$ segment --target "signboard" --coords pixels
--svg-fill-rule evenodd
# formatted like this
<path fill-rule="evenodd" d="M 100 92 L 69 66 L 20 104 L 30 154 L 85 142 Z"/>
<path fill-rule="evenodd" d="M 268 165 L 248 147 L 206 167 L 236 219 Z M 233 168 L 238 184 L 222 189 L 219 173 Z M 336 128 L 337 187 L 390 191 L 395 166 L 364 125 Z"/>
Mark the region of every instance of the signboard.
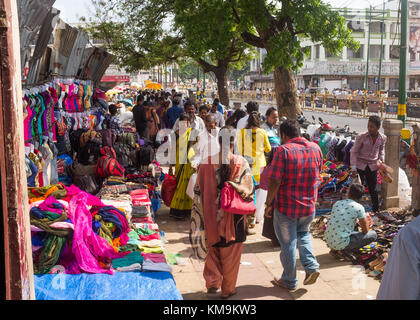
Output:
<path fill-rule="evenodd" d="M 351 110 L 355 112 L 361 112 L 363 107 L 363 101 L 361 100 L 352 100 L 351 103 Z"/>
<path fill-rule="evenodd" d="M 334 108 L 335 104 L 336 103 L 334 98 L 327 98 L 326 101 L 326 108 Z"/>
<path fill-rule="evenodd" d="M 348 100 L 338 99 L 337 102 L 338 109 L 344 110 L 342 109 L 348 109 Z"/>
<path fill-rule="evenodd" d="M 407 113 L 407 117 L 412 118 L 420 118 L 420 107 L 416 106 L 407 106 L 407 110 L 406 108 Z"/>
<path fill-rule="evenodd" d="M 130 76 L 126 75 L 122 75 L 124 76 L 103 76 L 101 80 L 101 82 L 130 82 Z"/>
<path fill-rule="evenodd" d="M 391 105 L 387 105 L 385 109 L 386 111 L 386 113 L 391 114 L 397 114 L 398 106 L 397 104 L 393 104 Z"/>
<path fill-rule="evenodd" d="M 323 108 L 323 97 L 319 97 L 315 98 L 315 107 L 318 108 Z"/>
<path fill-rule="evenodd" d="M 367 112 L 378 113 L 380 109 L 380 102 L 374 101 L 367 101 L 366 106 L 367 104 Z"/>

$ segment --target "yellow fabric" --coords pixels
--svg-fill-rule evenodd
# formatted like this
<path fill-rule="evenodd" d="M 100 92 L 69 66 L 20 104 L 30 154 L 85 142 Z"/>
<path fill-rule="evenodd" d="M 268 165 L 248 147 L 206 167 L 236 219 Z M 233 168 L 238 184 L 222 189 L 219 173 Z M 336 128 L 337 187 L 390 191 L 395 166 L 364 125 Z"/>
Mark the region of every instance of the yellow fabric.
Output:
<path fill-rule="evenodd" d="M 177 186 L 176 191 L 172 200 L 170 207 L 171 208 L 179 210 L 192 210 L 192 199 L 186 194 L 186 190 L 191 176 L 194 172 L 193 168 L 191 166 L 190 160 L 194 155 L 193 148 L 188 149 L 187 160 L 187 163 L 184 164 Z M 191 132 L 191 127 L 186 132 L 177 139 L 176 146 L 176 157 L 175 176 L 177 176 L 180 169 L 182 165 L 180 161 L 183 157 L 180 158 L 179 154 L 186 155 L 187 151 L 188 144 Z"/>
<path fill-rule="evenodd" d="M 256 182 L 260 181 L 261 168 L 263 168 L 266 166 L 266 162 L 265 153 L 269 153 L 271 150 L 271 145 L 269 141 L 265 130 L 260 128 L 256 129 L 247 129 L 245 128 L 240 130 L 238 138 L 238 150 L 241 155 L 246 156 L 253 158 L 254 162 L 252 168 L 252 173 Z"/>

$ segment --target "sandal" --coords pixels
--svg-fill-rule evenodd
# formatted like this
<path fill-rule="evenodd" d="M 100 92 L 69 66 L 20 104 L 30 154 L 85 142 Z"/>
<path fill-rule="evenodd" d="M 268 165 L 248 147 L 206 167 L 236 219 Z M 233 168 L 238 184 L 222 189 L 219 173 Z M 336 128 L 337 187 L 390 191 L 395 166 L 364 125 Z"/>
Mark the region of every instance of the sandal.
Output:
<path fill-rule="evenodd" d="M 292 289 L 288 288 L 282 281 L 281 279 L 276 279 L 276 278 L 271 282 L 275 285 L 281 288 L 285 289 L 289 291 L 293 291 L 292 292 L 296 290 L 296 288 Z"/>
<path fill-rule="evenodd" d="M 208 295 L 209 294 L 215 294 L 218 290 L 218 288 L 214 287 L 210 288 L 207 290 Z"/>

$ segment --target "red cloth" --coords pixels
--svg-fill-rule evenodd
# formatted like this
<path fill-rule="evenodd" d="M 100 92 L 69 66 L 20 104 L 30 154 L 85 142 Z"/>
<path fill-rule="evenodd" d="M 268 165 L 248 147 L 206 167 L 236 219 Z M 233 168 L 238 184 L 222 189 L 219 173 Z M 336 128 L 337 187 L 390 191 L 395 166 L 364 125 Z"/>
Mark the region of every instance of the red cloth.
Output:
<path fill-rule="evenodd" d="M 145 236 L 143 235 L 138 236 L 140 237 L 140 240 L 144 241 L 148 241 L 156 239 L 159 240 L 160 238 L 160 237 L 159 233 L 155 233 L 153 234 Z"/>
<path fill-rule="evenodd" d="M 320 148 L 317 144 L 307 141 L 305 138 L 297 137 L 280 146 L 275 153 L 270 169 L 267 174 L 272 179 L 280 182 L 280 186 L 274 202 L 275 207 L 280 213 L 285 215 L 290 218 L 296 219 L 302 217 L 310 216 L 315 213 L 315 205 L 317 200 L 318 184 L 320 180 L 319 176 L 323 161 L 323 156 Z"/>
<path fill-rule="evenodd" d="M 166 263 L 166 259 L 164 255 L 165 254 L 147 253 L 141 252 L 141 256 L 142 255 L 144 259 L 150 259 L 152 262 L 157 263 Z"/>

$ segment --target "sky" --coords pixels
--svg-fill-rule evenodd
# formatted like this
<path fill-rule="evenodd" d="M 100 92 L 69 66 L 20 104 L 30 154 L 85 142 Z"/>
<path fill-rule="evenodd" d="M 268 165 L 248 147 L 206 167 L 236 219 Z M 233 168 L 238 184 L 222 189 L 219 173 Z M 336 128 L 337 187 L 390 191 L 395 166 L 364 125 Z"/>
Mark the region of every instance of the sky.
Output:
<path fill-rule="evenodd" d="M 78 22 L 81 16 L 90 16 L 89 8 L 90 0 L 56 0 L 54 7 L 61 11 L 60 15 L 61 19 L 68 23 Z M 383 0 L 323 0 L 328 3 L 329 3 L 334 7 L 345 7 L 345 6 L 356 9 L 361 8 L 369 7 L 370 4 L 374 6 L 383 3 Z"/>

